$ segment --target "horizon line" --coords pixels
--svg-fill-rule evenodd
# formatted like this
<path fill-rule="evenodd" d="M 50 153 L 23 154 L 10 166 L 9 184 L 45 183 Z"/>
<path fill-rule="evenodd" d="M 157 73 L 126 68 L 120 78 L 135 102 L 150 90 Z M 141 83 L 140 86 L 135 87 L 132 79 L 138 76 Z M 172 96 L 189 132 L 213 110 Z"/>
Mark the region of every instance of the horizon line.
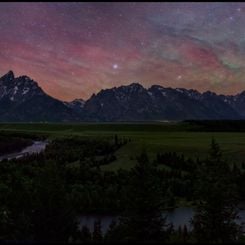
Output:
<path fill-rule="evenodd" d="M 82 100 L 86 102 L 87 101 L 93 96 L 96 95 L 102 91 L 114 89 L 117 89 L 121 87 L 128 87 L 134 85 L 132 84 L 137 84 L 144 88 L 144 89 L 148 90 L 152 87 L 154 86 L 158 86 L 165 89 L 172 89 L 174 90 L 181 89 L 190 91 L 191 90 L 198 92 L 199 94 L 203 94 L 208 92 L 213 93 L 218 96 L 236 96 L 245 92 L 245 90 L 240 91 L 239 93 L 233 94 L 226 94 L 228 95 L 223 94 L 219 94 L 213 91 L 209 90 L 207 90 L 203 92 L 201 92 L 197 89 L 192 88 L 176 87 L 163 87 L 162 85 L 156 84 L 150 85 L 149 87 L 145 87 L 138 81 L 133 81 L 129 84 L 123 85 L 123 84 L 119 86 L 109 87 L 104 89 L 100 89 L 100 91 L 96 93 L 94 92 L 90 95 L 88 99 L 79 98 L 75 98 L 69 101 L 65 100 L 62 100 L 49 94 L 48 92 L 44 91 L 44 90 L 40 85 L 38 81 L 34 80 L 30 77 L 27 75 L 22 75 L 15 77 L 15 73 L 11 70 L 8 71 L 8 72 L 1 76 L 0 75 L 0 79 L 10 73 L 12 73 L 14 78 L 14 79 L 22 77 L 27 77 L 31 80 L 37 83 L 38 87 L 40 87 L 43 91 L 44 93 L 53 98 L 62 102 L 67 102 L 69 103 L 74 101 L 75 100 Z"/>

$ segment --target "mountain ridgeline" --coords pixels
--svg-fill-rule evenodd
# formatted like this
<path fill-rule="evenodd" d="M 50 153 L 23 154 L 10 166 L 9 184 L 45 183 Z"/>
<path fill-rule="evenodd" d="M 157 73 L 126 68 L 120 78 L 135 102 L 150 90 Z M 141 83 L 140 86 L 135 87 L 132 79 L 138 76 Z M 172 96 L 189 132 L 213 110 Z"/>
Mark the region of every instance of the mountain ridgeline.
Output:
<path fill-rule="evenodd" d="M 0 121 L 5 122 L 60 122 L 101 121 L 105 122 L 114 121 L 145 121 L 168 120 L 234 120 L 245 119 L 245 91 L 236 95 L 218 95 L 209 91 L 202 93 L 192 89 L 176 88 L 165 88 L 156 84 L 147 89 L 137 83 L 133 83 L 127 86 L 123 86 L 102 90 L 97 94 L 92 96 L 86 101 L 79 99 L 69 102 L 60 101 L 48 95 L 38 86 L 37 82 L 26 76 L 15 77 L 13 72 L 9 71 L 7 74 L 0 78 Z"/>

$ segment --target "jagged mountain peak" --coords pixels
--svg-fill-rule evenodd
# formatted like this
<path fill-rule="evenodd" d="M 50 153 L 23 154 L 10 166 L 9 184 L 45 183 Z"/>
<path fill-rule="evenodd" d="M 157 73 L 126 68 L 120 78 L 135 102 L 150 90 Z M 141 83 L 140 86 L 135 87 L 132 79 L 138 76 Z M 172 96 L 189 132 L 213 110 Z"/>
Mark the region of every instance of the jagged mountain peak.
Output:
<path fill-rule="evenodd" d="M 11 81 L 15 79 L 15 78 L 14 74 L 12 70 L 9 71 L 4 75 L 0 78 L 0 81 Z"/>
<path fill-rule="evenodd" d="M 64 102 L 51 97 L 44 92 L 34 80 L 27 76 L 14 77 L 14 72 L 10 71 L 0 78 L 0 121 L 140 121 L 163 120 L 210 119 L 238 119 L 245 118 L 245 91 L 233 96 L 218 95 L 209 91 L 201 93 L 193 89 L 163 87 L 159 85 L 152 85 L 149 89 L 145 88 L 138 82 L 102 90 L 85 101 L 81 99 L 76 99 L 70 102 Z"/>
<path fill-rule="evenodd" d="M 9 71 L 9 72 L 5 74 L 5 75 L 0 78 L 0 84 L 6 86 L 6 87 L 19 86 L 33 86 L 37 87 L 41 89 L 36 81 L 35 81 L 29 77 L 24 75 L 23 76 L 15 77 L 13 71 Z"/>
<path fill-rule="evenodd" d="M 141 84 L 138 82 L 133 82 L 127 85 L 123 85 L 116 87 L 111 88 L 114 90 L 123 89 L 145 89 L 142 84 Z M 107 88 L 106 90 L 108 90 Z"/>
<path fill-rule="evenodd" d="M 11 71 L 0 78 L 0 121 L 32 122 L 49 121 L 54 121 L 58 122 L 65 121 L 77 121 L 80 119 L 80 115 L 71 108 L 70 108 L 60 101 L 48 95 L 39 87 L 38 83 L 29 77 L 25 76 L 14 77 L 14 73 Z"/>
<path fill-rule="evenodd" d="M 10 71 L 2 77 L 0 79 L 0 100 L 4 100 L 7 101 L 7 100 L 20 103 L 26 100 L 30 99 L 30 97 L 43 95 L 44 96 L 46 95 L 43 91 L 39 86 L 38 83 L 31 79 L 30 77 L 26 76 L 20 76 L 15 78 L 13 73 L 14 72 Z"/>
<path fill-rule="evenodd" d="M 24 81 L 33 81 L 34 83 L 34 80 L 29 77 L 25 75 L 21 76 L 20 76 L 16 78 L 16 79 Z"/>
<path fill-rule="evenodd" d="M 139 88 L 144 88 L 143 85 L 138 82 L 132 82 L 132 83 L 126 86 L 130 87 Z"/>
<path fill-rule="evenodd" d="M 174 120 L 197 119 L 239 119 L 241 117 L 235 107 L 229 103 L 230 99 L 228 96 L 226 101 L 213 92 L 208 91 L 205 93 L 201 93 L 193 89 L 179 88 L 163 87 L 159 85 L 153 85 L 147 89 L 140 84 L 135 82 L 128 85 L 102 90 L 96 95 L 91 96 L 89 100 L 85 102 L 84 111 L 87 116 L 86 120 L 107 121 L 111 121 L 158 120 Z"/>
<path fill-rule="evenodd" d="M 138 82 L 133 82 L 127 85 L 124 85 L 117 88 L 127 88 L 133 90 L 131 89 L 135 90 L 138 90 L 145 89 L 142 84 L 141 84 Z"/>
<path fill-rule="evenodd" d="M 71 103 L 84 103 L 85 101 L 84 100 L 80 98 L 81 99 L 75 99 L 70 102 Z"/>
<path fill-rule="evenodd" d="M 159 85 L 153 85 L 148 89 L 163 89 L 165 88 Z"/>
<path fill-rule="evenodd" d="M 37 88 L 41 90 L 41 89 L 37 82 L 30 78 L 31 77 L 25 76 L 20 76 L 16 78 L 15 79 L 16 85 L 19 86 L 29 86 L 33 88 Z"/>
<path fill-rule="evenodd" d="M 204 92 L 202 95 L 207 96 L 205 95 L 210 96 L 216 96 L 218 95 L 214 92 L 207 90 L 209 91 Z"/>
<path fill-rule="evenodd" d="M 101 90 L 96 94 L 93 93 L 89 100 L 98 96 L 100 97 L 104 97 L 105 95 L 109 95 L 111 96 L 119 94 L 125 94 L 129 95 L 133 93 L 137 93 L 139 92 L 146 91 L 146 90 L 140 83 L 134 82 L 128 85 L 124 85 L 107 89 L 103 89 Z"/>
<path fill-rule="evenodd" d="M 71 108 L 76 109 L 80 109 L 84 107 L 85 101 L 82 99 L 75 99 L 69 102 L 64 102 L 65 105 Z"/>

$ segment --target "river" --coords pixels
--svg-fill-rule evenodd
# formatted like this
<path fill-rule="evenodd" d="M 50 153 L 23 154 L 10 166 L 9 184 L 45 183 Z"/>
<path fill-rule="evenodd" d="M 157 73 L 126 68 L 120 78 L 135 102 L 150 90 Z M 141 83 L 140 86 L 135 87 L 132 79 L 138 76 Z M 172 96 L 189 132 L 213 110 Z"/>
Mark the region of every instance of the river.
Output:
<path fill-rule="evenodd" d="M 2 161 L 4 159 L 8 159 L 8 160 L 21 158 L 22 157 L 28 154 L 39 153 L 46 149 L 46 145 L 49 143 L 46 141 L 34 141 L 33 144 L 23 149 L 22 151 L 13 153 L 0 156 L 0 161 Z"/>

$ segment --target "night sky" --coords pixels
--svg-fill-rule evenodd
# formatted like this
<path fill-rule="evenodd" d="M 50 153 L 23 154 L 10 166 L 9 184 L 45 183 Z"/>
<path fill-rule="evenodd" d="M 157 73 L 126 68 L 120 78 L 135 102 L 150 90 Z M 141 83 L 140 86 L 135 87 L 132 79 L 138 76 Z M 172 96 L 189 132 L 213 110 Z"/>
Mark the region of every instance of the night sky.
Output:
<path fill-rule="evenodd" d="M 146 87 L 157 84 L 167 87 L 177 87 L 192 88 L 201 91 L 211 90 L 217 93 L 234 94 L 245 90 L 245 3 L 240 3 L 0 3 L 0 76 L 12 69 L 16 75 L 27 75 L 36 80 L 45 91 L 56 98 L 68 101 L 77 98 L 85 99 L 102 89 L 138 82 Z"/>

